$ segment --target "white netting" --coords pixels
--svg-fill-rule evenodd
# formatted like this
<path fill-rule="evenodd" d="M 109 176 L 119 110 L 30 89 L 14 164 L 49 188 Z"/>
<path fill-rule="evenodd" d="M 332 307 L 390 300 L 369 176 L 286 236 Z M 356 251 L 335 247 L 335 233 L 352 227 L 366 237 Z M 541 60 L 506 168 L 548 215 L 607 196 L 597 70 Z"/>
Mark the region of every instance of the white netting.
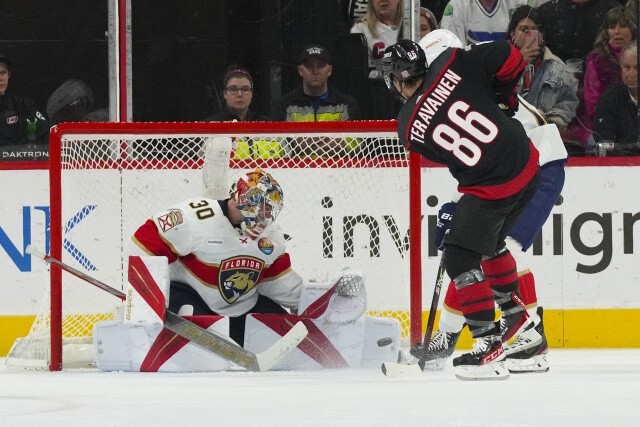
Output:
<path fill-rule="evenodd" d="M 288 241 L 293 268 L 306 278 L 329 280 L 347 266 L 364 271 L 367 284 L 368 313 L 395 317 L 402 321 L 404 337 L 409 333 L 409 180 L 407 156 L 393 132 L 379 133 L 358 132 L 313 134 L 269 133 L 266 123 L 264 133 L 242 136 L 226 133 L 237 140 L 229 175 L 230 184 L 242 174 L 259 166 L 271 173 L 281 184 L 284 194 L 284 208 L 278 219 Z M 63 135 L 61 143 L 62 260 L 121 291 L 126 278 L 123 269 L 131 234 L 154 212 L 190 197 L 202 195 L 202 146 L 208 135 L 182 134 L 146 135 L 91 134 L 88 130 L 84 135 Z M 90 338 L 95 321 L 113 318 L 118 299 L 63 272 L 63 335 L 66 340 Z M 12 348 L 9 360 L 48 359 L 49 317 L 48 297 L 28 336 Z"/>

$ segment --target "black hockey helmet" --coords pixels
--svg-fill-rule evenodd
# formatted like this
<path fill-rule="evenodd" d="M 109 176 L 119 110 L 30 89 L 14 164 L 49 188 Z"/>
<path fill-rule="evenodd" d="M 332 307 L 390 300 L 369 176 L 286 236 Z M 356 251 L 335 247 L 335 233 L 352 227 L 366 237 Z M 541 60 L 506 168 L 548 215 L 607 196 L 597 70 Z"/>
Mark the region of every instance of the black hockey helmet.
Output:
<path fill-rule="evenodd" d="M 396 89 L 393 82 L 394 78 L 400 82 L 404 82 L 427 73 L 427 67 L 426 56 L 424 50 L 416 43 L 410 40 L 404 39 L 386 49 L 382 61 L 383 76 L 388 89 L 395 94 L 400 95 Z"/>

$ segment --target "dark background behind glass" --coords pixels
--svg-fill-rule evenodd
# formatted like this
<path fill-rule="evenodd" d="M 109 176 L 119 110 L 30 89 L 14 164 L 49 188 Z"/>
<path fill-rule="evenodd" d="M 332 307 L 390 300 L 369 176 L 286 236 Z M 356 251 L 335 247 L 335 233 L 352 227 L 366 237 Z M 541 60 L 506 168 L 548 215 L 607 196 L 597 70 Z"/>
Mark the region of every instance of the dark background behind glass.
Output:
<path fill-rule="evenodd" d="M 272 101 L 301 84 L 296 68 L 298 57 L 303 46 L 310 43 L 319 43 L 326 46 L 334 58 L 334 72 L 330 82 L 343 91 L 354 95 L 365 107 L 366 59 L 358 55 L 354 58 L 346 47 L 350 25 L 348 7 L 354 0 L 132 0 L 133 116 L 134 121 L 160 121 L 199 120 L 219 110 L 223 101 L 221 92 L 223 76 L 228 65 L 234 62 L 247 67 L 254 77 L 255 89 L 252 108 L 269 115 Z M 67 79 L 76 78 L 85 81 L 93 90 L 96 108 L 107 108 L 109 100 L 107 38 L 107 1 L 100 0 L 1 0 L 0 5 L 0 51 L 11 58 L 14 64 L 8 90 L 14 94 L 32 98 L 44 114 L 48 96 Z"/>

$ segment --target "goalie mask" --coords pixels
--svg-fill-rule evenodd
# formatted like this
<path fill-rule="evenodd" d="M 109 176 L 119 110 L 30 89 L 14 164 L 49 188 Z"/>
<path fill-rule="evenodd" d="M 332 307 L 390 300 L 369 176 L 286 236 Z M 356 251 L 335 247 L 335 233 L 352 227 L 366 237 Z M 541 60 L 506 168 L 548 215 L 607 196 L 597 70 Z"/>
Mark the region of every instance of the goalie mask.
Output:
<path fill-rule="evenodd" d="M 382 59 L 382 68 L 384 80 L 387 87 L 394 95 L 402 97 L 400 93 L 395 86 L 394 80 L 399 82 L 400 84 L 426 74 L 427 70 L 427 64 L 424 50 L 416 43 L 410 40 L 402 40 L 397 43 L 387 48 Z"/>
<path fill-rule="evenodd" d="M 259 235 L 269 224 L 275 220 L 283 206 L 283 192 L 278 182 L 268 173 L 257 167 L 256 171 L 247 173 L 246 178 L 240 178 L 232 189 L 236 202 L 236 208 L 240 210 L 244 218 L 244 221 L 241 226 L 250 236 L 255 237 Z"/>

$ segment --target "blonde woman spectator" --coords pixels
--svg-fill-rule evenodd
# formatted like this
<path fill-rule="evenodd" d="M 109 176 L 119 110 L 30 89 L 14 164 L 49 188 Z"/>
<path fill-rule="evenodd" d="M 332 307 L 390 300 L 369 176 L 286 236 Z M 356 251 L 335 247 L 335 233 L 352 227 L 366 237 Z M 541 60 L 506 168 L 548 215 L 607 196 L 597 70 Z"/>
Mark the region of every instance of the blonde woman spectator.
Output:
<path fill-rule="evenodd" d="M 402 21 L 403 0 L 369 0 L 365 16 L 357 21 L 351 29 L 351 33 L 362 33 L 366 37 L 369 59 L 369 66 L 371 70 L 369 77 L 382 79 L 381 64 L 382 57 L 386 48 L 396 43 L 400 32 Z"/>
<path fill-rule="evenodd" d="M 438 28 L 436 19 L 433 13 L 428 9 L 420 6 L 420 38 L 422 38 L 432 31 Z"/>

